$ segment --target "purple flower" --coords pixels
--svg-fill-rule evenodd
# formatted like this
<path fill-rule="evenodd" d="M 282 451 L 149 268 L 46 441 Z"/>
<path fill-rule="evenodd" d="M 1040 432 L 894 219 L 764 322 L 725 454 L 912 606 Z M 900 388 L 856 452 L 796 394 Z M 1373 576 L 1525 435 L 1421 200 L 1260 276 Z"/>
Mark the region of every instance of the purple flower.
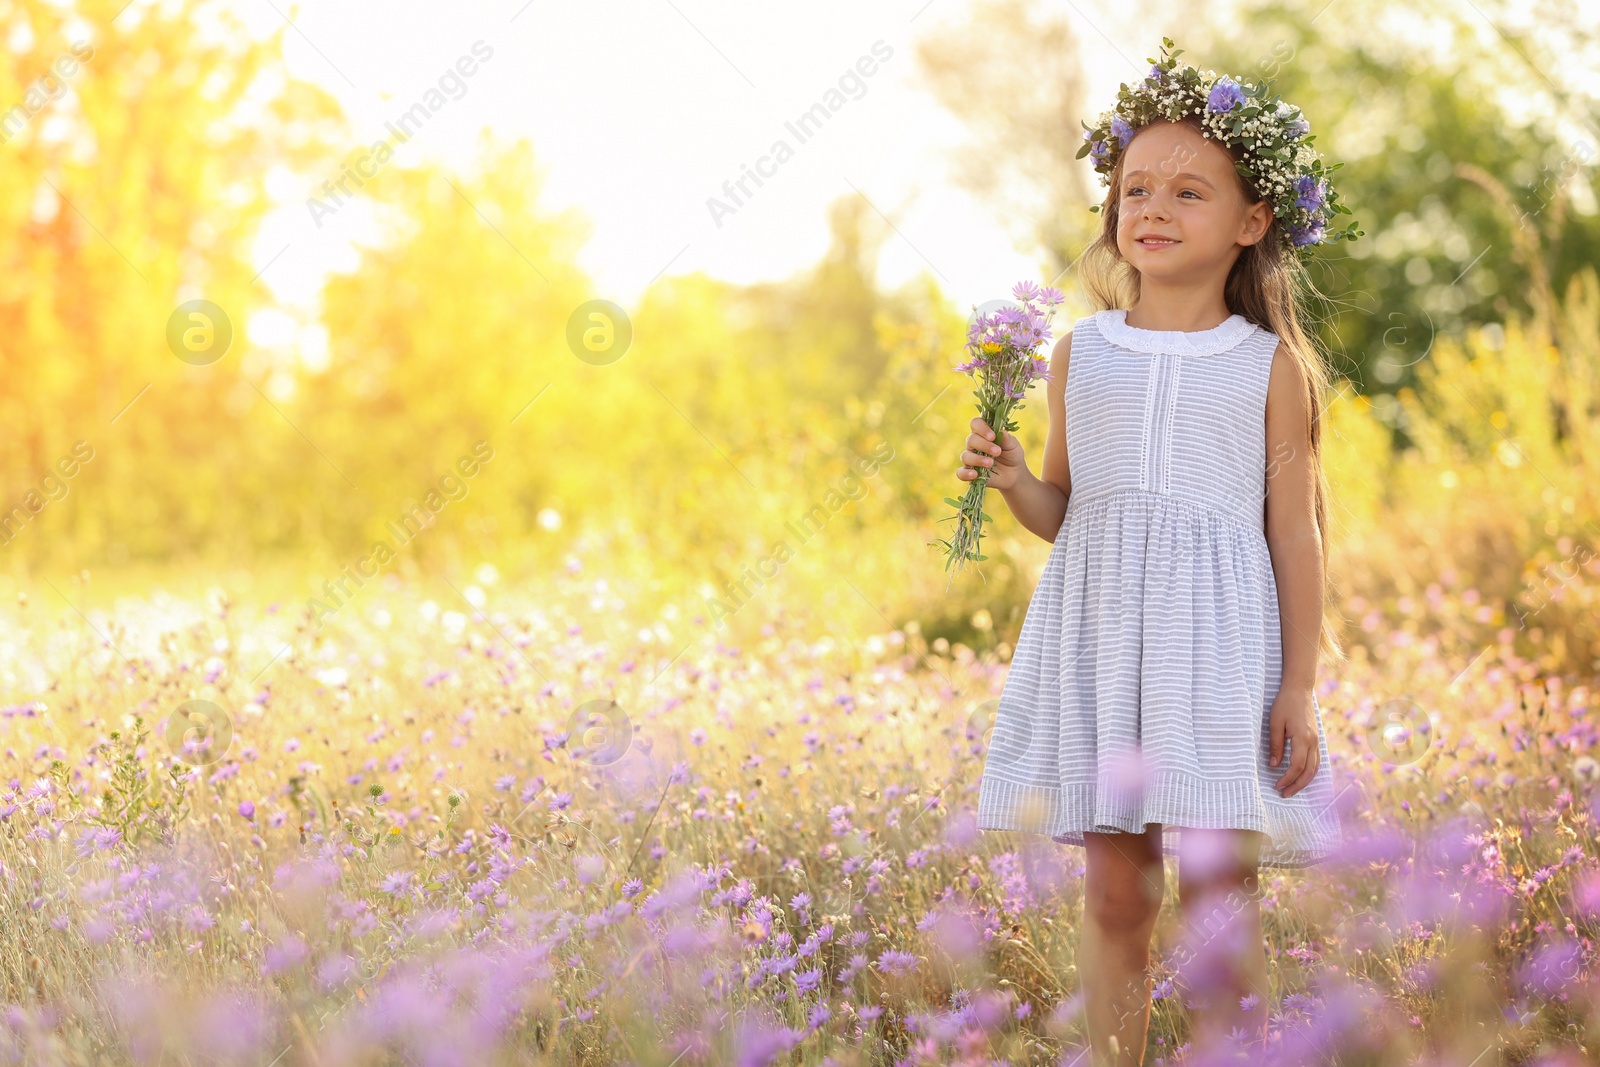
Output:
<path fill-rule="evenodd" d="M 1296 198 L 1295 206 L 1316 212 L 1322 207 L 1326 190 L 1326 183 L 1324 179 L 1310 175 L 1301 175 L 1295 179 Z"/>
<path fill-rule="evenodd" d="M 891 949 L 886 949 L 880 956 L 877 962 L 880 970 L 889 974 L 901 974 L 908 973 L 916 968 L 919 959 L 913 954 L 906 951 Z"/>
<path fill-rule="evenodd" d="M 1206 107 L 1209 112 L 1227 113 L 1245 101 L 1245 95 L 1243 89 L 1229 78 L 1224 77 L 1218 80 L 1213 86 L 1209 94 Z"/>
<path fill-rule="evenodd" d="M 1308 134 L 1310 130 L 1309 122 L 1302 117 L 1297 117 L 1284 126 L 1284 136 L 1286 140 L 1298 140 Z"/>
<path fill-rule="evenodd" d="M 1547 942 L 1528 960 L 1516 968 L 1515 979 L 1524 991 L 1546 997 L 1561 997 L 1583 971 L 1583 950 L 1579 943 L 1569 938 L 1563 937 Z"/>
<path fill-rule="evenodd" d="M 113 847 L 122 840 L 122 831 L 114 827 L 100 827 L 90 829 L 81 834 L 78 841 L 77 854 L 81 857 L 86 857 L 92 853 Z"/>
<path fill-rule="evenodd" d="M 255 812 L 255 806 L 251 800 L 243 800 L 238 806 L 238 814 L 248 820 L 253 820 Z"/>
<path fill-rule="evenodd" d="M 291 932 L 282 940 L 268 947 L 265 952 L 261 969 L 263 974 L 268 975 L 278 974 L 296 967 L 309 956 L 309 950 L 302 938 Z"/>
<path fill-rule="evenodd" d="M 1105 162 L 1108 149 L 1107 143 L 1103 140 L 1093 140 L 1091 147 L 1090 157 L 1097 165 Z"/>
<path fill-rule="evenodd" d="M 1111 134 L 1117 138 L 1120 147 L 1126 147 L 1136 131 L 1122 116 L 1118 115 L 1113 118 L 1110 129 Z"/>
<path fill-rule="evenodd" d="M 1320 221 L 1312 225 L 1304 228 L 1295 227 L 1290 230 L 1291 243 L 1297 248 L 1318 243 L 1322 240 L 1324 233 L 1323 225 Z"/>
<path fill-rule="evenodd" d="M 402 870 L 391 873 L 383 879 L 380 887 L 381 891 L 393 895 L 399 895 L 405 893 L 409 889 L 412 878 L 411 872 Z"/>
<path fill-rule="evenodd" d="M 1012 290 L 1014 298 L 1024 301 L 1032 300 L 1039 293 L 1039 287 L 1032 280 L 1025 280 L 1017 282 Z M 1016 322 L 1021 317 L 1021 313 L 1015 308 L 1003 308 L 1002 311 L 1010 313 L 1003 321 Z"/>
<path fill-rule="evenodd" d="M 1158 64 L 1153 64 L 1146 76 L 1146 82 L 1159 85 L 1163 83 L 1164 79 L 1164 74 L 1161 68 Z"/>
<path fill-rule="evenodd" d="M 769 1021 L 746 1018 L 741 1023 L 736 1041 L 737 1049 L 735 1061 L 740 1067 L 766 1067 L 794 1048 L 804 1035 L 800 1031 L 778 1025 L 772 1025 Z"/>
<path fill-rule="evenodd" d="M 1576 879 L 1572 892 L 1572 907 L 1577 914 L 1587 917 L 1600 916 L 1600 873 L 1591 872 Z"/>

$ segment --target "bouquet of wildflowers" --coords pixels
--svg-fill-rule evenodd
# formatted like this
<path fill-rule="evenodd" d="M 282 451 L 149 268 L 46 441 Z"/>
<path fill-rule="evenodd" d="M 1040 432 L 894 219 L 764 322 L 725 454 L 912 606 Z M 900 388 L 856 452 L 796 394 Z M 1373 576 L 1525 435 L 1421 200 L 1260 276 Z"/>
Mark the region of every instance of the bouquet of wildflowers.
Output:
<path fill-rule="evenodd" d="M 1048 359 L 1035 353 L 1051 335 L 1050 320 L 1063 297 L 1059 290 L 1024 281 L 1014 287 L 1013 294 L 1022 306 L 1005 306 L 992 313 L 976 315 L 968 332 L 966 347 L 972 358 L 952 369 L 972 375 L 977 381 L 978 414 L 996 434 L 995 444 L 1002 444 L 1006 432 L 1018 428 L 1012 414 L 1021 407 L 1029 386 L 1038 379 L 1050 380 Z M 946 497 L 944 501 L 958 511 L 944 520 L 958 522 L 952 539 L 932 542 L 946 549 L 946 571 L 970 561 L 982 561 L 988 558 L 979 551 L 984 521 L 993 521 L 983 510 L 983 500 L 992 467 L 979 467 L 963 498 Z"/>

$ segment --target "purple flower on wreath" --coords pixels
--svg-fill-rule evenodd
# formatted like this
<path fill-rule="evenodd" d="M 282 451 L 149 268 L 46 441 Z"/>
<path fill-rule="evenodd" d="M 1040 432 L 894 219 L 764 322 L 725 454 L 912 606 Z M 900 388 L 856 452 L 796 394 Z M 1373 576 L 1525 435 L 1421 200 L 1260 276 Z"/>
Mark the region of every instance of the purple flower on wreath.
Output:
<path fill-rule="evenodd" d="M 1290 231 L 1291 243 L 1297 248 L 1319 243 L 1324 235 L 1324 224 L 1320 220 L 1306 227 L 1292 227 Z"/>
<path fill-rule="evenodd" d="M 1097 139 L 1093 141 L 1091 146 L 1090 157 L 1096 165 L 1105 163 L 1108 150 L 1108 146 L 1106 141 Z"/>
<path fill-rule="evenodd" d="M 1325 180 L 1311 175 L 1301 175 L 1295 179 L 1296 199 L 1294 206 L 1316 212 L 1322 207 L 1326 189 Z"/>
<path fill-rule="evenodd" d="M 1215 83 L 1209 94 L 1206 107 L 1209 112 L 1226 113 L 1245 101 L 1245 94 L 1240 85 L 1227 78 L 1222 78 Z"/>
<path fill-rule="evenodd" d="M 1298 140 L 1308 134 L 1310 130 L 1310 123 L 1304 117 L 1298 117 L 1284 125 L 1284 136 L 1286 140 Z"/>
<path fill-rule="evenodd" d="M 1111 134 L 1117 138 L 1120 147 L 1126 147 L 1136 131 L 1134 127 L 1125 120 L 1120 114 L 1113 118 L 1110 128 Z"/>
<path fill-rule="evenodd" d="M 1153 64 L 1146 76 L 1146 82 L 1158 85 L 1162 84 L 1164 79 L 1164 74 L 1159 64 Z"/>

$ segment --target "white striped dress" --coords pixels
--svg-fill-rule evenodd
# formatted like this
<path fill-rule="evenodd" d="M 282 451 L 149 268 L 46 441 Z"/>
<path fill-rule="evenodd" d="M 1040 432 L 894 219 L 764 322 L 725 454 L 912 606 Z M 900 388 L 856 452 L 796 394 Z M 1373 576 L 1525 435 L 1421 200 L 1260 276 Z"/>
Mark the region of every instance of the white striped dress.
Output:
<path fill-rule="evenodd" d="M 1065 390 L 1066 438 L 1072 488 L 1065 516 L 1024 619 L 998 708 L 980 784 L 977 828 L 1042 832 L 1065 844 L 1082 845 L 1084 830 L 1142 833 L 1148 824 L 1162 824 L 1162 853 L 1175 856 L 1182 827 L 1263 830 L 1259 867 L 1301 868 L 1325 861 L 1342 843 L 1320 708 L 1314 703 L 1321 763 L 1309 785 L 1286 799 L 1274 784 L 1288 768 L 1293 746 L 1285 742 L 1283 763 L 1271 765 L 1269 715 L 1281 681 L 1281 633 L 1277 586 L 1265 536 L 1266 452 L 1265 405 L 1277 335 L 1236 314 L 1208 331 L 1157 331 L 1127 326 L 1125 310 L 1113 308 L 1075 323 Z"/>

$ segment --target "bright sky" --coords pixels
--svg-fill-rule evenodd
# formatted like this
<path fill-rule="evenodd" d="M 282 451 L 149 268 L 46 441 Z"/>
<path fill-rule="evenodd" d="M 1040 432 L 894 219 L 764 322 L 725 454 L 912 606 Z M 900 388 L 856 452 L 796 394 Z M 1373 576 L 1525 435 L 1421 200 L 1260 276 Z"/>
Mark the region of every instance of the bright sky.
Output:
<path fill-rule="evenodd" d="M 882 247 L 879 282 L 891 286 L 929 270 L 960 307 L 994 299 L 1023 277 L 1040 278 L 1040 262 L 1028 249 L 1016 249 L 993 211 L 954 187 L 949 159 L 967 143 L 966 130 L 918 86 L 912 47 L 917 35 L 966 15 L 966 0 L 900 0 L 870 4 L 837 0 L 774 7 L 721 0 L 643 0 L 570 4 L 521 0 L 446 5 L 433 0 L 325 0 L 301 8 L 279 0 L 238 0 L 241 14 L 260 28 L 294 19 L 284 43 L 293 73 L 324 86 L 342 100 L 362 145 L 377 140 L 461 58 L 492 50 L 450 99 L 396 155 L 402 165 L 430 156 L 466 169 L 480 129 L 529 138 L 548 178 L 543 201 L 548 208 L 575 207 L 594 227 L 579 263 L 607 297 L 628 307 L 658 275 L 700 271 L 738 282 L 783 278 L 816 262 L 828 246 L 827 206 L 857 189 L 899 230 Z M 255 251 L 263 279 L 289 303 L 308 303 L 328 268 L 350 263 L 349 241 L 371 223 L 357 199 L 316 225 L 304 203 L 309 190 L 275 174 L 267 187 L 287 205 L 272 221 Z M 1160 45 L 1158 33 L 1101 36 L 1115 25 L 1102 4 L 1060 7 L 1087 46 L 1093 96 L 1110 101 L 1118 83 L 1141 73 Z M 787 128 L 877 47 L 860 90 L 804 143 Z M 706 202 L 766 155 L 779 137 L 789 142 L 794 157 L 764 166 L 770 175 L 719 227 Z"/>

